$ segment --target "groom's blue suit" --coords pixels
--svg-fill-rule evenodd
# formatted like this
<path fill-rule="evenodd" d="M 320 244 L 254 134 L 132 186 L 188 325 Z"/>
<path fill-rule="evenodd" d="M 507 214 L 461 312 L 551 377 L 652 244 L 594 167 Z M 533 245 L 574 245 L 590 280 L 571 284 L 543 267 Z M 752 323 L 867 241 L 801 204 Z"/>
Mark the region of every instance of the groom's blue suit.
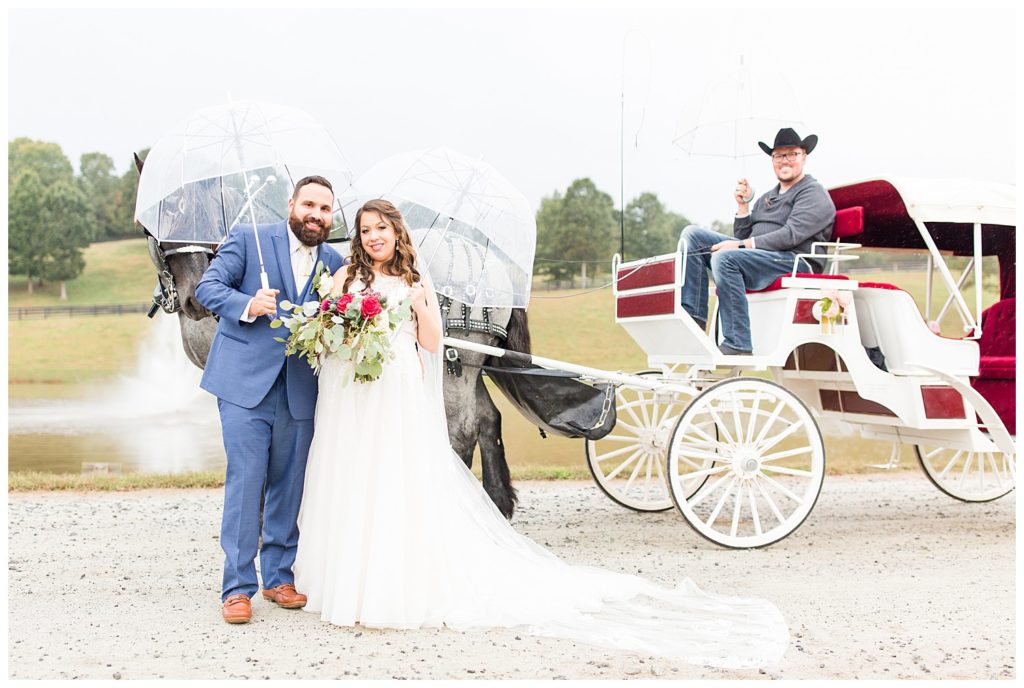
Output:
<path fill-rule="evenodd" d="M 294 581 L 292 571 L 298 539 L 297 519 L 302 493 L 307 455 L 312 437 L 318 380 L 305 360 L 297 356 L 285 357 L 284 345 L 273 338 L 288 331 L 270 329 L 270 318 L 261 316 L 251 323 L 240 320 L 250 300 L 261 287 L 259 262 L 252 225 L 234 227 L 196 288 L 196 299 L 220 318 L 200 386 L 217 396 L 227 460 L 221 545 L 226 555 L 221 599 L 241 592 L 251 597 L 259 590 L 254 561 L 257 553 L 261 496 L 264 504 L 260 566 L 264 590 Z M 296 287 L 291 264 L 287 224 L 257 226 L 270 288 L 279 290 L 278 303 L 285 299 L 297 304 L 313 299 L 311 280 Z M 315 263 L 322 262 L 332 274 L 343 265 L 343 259 L 331 246 L 320 244 Z"/>

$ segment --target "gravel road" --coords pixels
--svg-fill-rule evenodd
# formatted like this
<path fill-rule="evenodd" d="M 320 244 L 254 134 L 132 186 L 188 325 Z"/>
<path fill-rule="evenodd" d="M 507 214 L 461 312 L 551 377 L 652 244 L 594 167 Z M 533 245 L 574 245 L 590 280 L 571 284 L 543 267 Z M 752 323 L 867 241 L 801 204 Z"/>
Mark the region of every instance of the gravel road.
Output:
<path fill-rule="evenodd" d="M 557 639 L 535 638 L 518 629 L 387 631 L 335 627 L 319 621 L 318 616 L 255 601 L 253 623 L 232 627 L 219 619 L 220 548 L 217 541 L 222 493 L 218 490 L 158 490 L 123 493 L 14 493 L 9 495 L 9 677 L 16 679 L 273 678 L 515 678 L 698 678 L 1015 679 L 1015 493 L 988 504 L 964 504 L 937 491 L 921 473 L 827 476 L 817 506 L 803 526 L 790 537 L 764 550 L 728 551 L 699 538 L 675 511 L 640 515 L 612 504 L 593 484 L 582 482 L 526 482 L 519 484 L 521 505 L 514 522 L 517 528 L 569 561 L 640 574 L 669 585 L 685 575 L 712 592 L 768 597 L 778 605 L 790 625 L 792 642 L 780 666 L 760 672 L 709 669 Z"/>

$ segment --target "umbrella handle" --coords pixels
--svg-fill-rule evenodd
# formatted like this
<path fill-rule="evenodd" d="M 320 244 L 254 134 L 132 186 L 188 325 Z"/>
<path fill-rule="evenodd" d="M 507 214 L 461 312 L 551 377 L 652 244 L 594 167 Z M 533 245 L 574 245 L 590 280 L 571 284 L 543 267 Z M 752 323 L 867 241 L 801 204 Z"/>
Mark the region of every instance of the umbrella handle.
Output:
<path fill-rule="evenodd" d="M 261 270 L 260 276 L 262 288 L 265 290 L 270 290 L 269 282 L 267 273 L 263 270 Z"/>

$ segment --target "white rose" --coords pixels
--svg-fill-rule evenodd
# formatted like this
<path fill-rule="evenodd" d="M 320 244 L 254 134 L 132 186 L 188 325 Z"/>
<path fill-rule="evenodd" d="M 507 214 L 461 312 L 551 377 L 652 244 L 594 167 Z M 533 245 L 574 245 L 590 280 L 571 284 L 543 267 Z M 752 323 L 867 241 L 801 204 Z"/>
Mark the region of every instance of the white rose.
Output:
<path fill-rule="evenodd" d="M 325 274 L 320 281 L 317 290 L 318 294 L 321 299 L 329 295 L 333 289 L 333 278 L 330 274 Z"/>

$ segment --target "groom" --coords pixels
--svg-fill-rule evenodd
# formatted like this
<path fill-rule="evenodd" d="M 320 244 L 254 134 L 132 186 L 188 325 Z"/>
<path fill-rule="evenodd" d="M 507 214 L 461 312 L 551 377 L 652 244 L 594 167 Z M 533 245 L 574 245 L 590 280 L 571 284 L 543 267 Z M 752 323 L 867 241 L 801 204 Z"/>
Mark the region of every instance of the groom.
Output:
<path fill-rule="evenodd" d="M 324 177 L 312 176 L 299 180 L 288 203 L 289 221 L 256 227 L 270 289 L 261 289 L 260 266 L 253 227 L 240 225 L 232 230 L 194 292 L 200 303 L 220 317 L 200 386 L 217 396 L 227 460 L 221 542 L 225 557 L 222 591 L 222 616 L 229 623 L 247 623 L 251 618 L 251 598 L 259 588 L 254 562 L 260 535 L 260 507 L 263 500 L 262 548 L 259 553 L 264 598 L 286 608 L 302 608 L 307 598 L 295 590 L 292 569 L 298 540 L 297 519 L 302 493 L 307 455 L 312 437 L 318 381 L 303 357 L 285 357 L 284 345 L 276 340 L 270 321 L 278 316 L 278 297 L 299 304 L 317 298 L 313 284 L 314 268 L 321 260 L 332 275 L 343 263 L 343 258 L 325 242 L 331 229 L 334 200 L 333 189 Z"/>

